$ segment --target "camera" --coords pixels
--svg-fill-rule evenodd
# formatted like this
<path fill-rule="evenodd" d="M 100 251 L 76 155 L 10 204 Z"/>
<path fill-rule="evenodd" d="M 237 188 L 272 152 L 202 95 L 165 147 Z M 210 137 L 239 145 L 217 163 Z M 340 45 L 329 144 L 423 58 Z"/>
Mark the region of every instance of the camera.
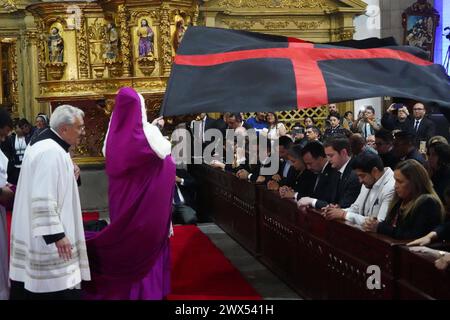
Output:
<path fill-rule="evenodd" d="M 403 106 L 403 104 L 399 103 L 395 103 L 393 107 L 397 110 L 402 108 Z"/>
<path fill-rule="evenodd" d="M 291 131 L 292 135 L 295 136 L 300 134 L 304 134 L 304 131 L 302 127 L 294 127 Z"/>
<path fill-rule="evenodd" d="M 449 31 L 446 33 L 444 33 L 444 35 L 449 41 L 450 39 L 450 27 L 446 27 L 445 26 L 444 31 L 448 31 L 447 30 Z"/>

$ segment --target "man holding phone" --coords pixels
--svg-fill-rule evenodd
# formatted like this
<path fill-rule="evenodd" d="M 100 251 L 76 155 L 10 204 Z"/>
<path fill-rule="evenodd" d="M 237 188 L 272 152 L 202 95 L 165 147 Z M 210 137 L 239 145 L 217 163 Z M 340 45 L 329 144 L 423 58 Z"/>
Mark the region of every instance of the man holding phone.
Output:
<path fill-rule="evenodd" d="M 384 128 L 391 131 L 398 130 L 404 131 L 410 133 L 414 133 L 413 128 L 413 119 L 410 117 L 408 109 L 406 106 L 400 103 L 392 103 L 386 111 L 381 119 L 381 123 Z"/>

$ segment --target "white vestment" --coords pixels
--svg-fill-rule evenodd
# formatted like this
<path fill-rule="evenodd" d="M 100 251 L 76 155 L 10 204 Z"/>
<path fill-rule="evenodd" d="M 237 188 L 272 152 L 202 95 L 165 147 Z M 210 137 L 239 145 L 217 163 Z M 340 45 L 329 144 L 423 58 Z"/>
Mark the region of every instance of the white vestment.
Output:
<path fill-rule="evenodd" d="M 82 280 L 86 281 L 90 280 L 90 275 L 78 189 L 74 174 L 74 167 L 69 154 L 55 141 L 51 139 L 47 139 L 37 142 L 26 149 L 15 197 L 11 230 L 11 245 L 10 278 L 16 281 L 23 282 L 26 290 L 37 293 L 60 291 L 78 286 Z M 72 245 L 72 259 L 67 262 L 60 258 L 55 243 L 47 244 L 42 236 L 58 234 L 64 232 Z"/>
<path fill-rule="evenodd" d="M 9 297 L 8 262 L 8 244 L 6 211 L 4 207 L 0 205 L 0 300 L 7 300 Z M 0 187 L 5 187 L 7 180 L 7 171 L 8 159 L 0 149 Z"/>

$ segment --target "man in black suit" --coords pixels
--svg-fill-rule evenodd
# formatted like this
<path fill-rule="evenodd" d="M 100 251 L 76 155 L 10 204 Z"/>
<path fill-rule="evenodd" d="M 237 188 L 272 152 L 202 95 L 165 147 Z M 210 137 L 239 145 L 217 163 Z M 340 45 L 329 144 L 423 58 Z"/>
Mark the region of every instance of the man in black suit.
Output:
<path fill-rule="evenodd" d="M 310 196 L 304 196 L 298 200 L 298 205 L 300 208 L 305 207 L 313 207 L 319 209 L 325 206 L 329 203 L 333 203 L 336 197 L 337 183 L 338 183 L 337 174 L 337 170 L 334 169 L 327 159 L 323 146 L 318 140 L 307 144 L 302 150 L 302 157 L 307 169 L 311 171 L 317 175 L 313 190 Z"/>
<path fill-rule="evenodd" d="M 399 162 L 404 160 L 411 159 L 417 160 L 419 163 L 424 164 L 425 162 L 425 158 L 418 151 L 414 144 L 414 135 L 410 133 L 401 131 L 394 134 L 393 151 Z"/>
<path fill-rule="evenodd" d="M 358 177 L 352 167 L 353 162 L 350 144 L 348 139 L 344 137 L 335 137 L 325 141 L 324 145 L 325 153 L 333 168 L 337 170 L 337 186 L 335 200 L 332 204 L 337 204 L 342 208 L 348 208 L 358 197 L 361 187 Z M 329 204 L 324 201 L 319 200 L 320 203 L 315 206 L 323 207 Z"/>
<path fill-rule="evenodd" d="M 293 142 L 291 138 L 287 136 L 281 136 L 279 139 L 278 152 L 280 160 L 279 168 L 278 173 L 272 176 L 272 180 L 274 180 L 284 185 L 292 185 L 296 179 L 297 173 L 291 162 L 288 158 L 289 150 L 293 144 Z"/>
<path fill-rule="evenodd" d="M 174 197 L 172 211 L 172 219 L 174 224 L 195 224 L 197 221 L 197 215 L 195 209 L 195 193 L 196 184 L 194 178 L 189 174 L 187 170 L 176 168 L 176 182 L 174 190 Z"/>
<path fill-rule="evenodd" d="M 426 117 L 426 109 L 423 103 L 416 103 L 413 107 L 413 112 L 414 122 L 413 124 L 414 128 L 413 130 L 416 136 L 415 143 L 416 148 L 420 148 L 420 144 L 426 144 L 429 140 L 429 139 L 435 135 L 435 124 L 431 120 Z"/>
<path fill-rule="evenodd" d="M 398 162 L 398 160 L 394 154 L 393 149 L 393 136 L 391 132 L 383 128 L 375 133 L 375 147 L 378 154 L 382 160 L 385 167 L 389 167 L 394 170 Z"/>

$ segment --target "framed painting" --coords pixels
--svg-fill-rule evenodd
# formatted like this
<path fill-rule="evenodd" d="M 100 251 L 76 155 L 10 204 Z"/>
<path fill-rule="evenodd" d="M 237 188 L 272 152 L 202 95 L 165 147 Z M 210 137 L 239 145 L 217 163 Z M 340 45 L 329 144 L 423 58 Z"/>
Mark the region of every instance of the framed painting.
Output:
<path fill-rule="evenodd" d="M 404 31 L 404 44 L 421 48 L 428 54 L 428 60 L 433 61 L 435 41 L 436 29 L 439 23 L 439 14 L 427 0 L 419 0 L 404 11 L 402 15 L 402 23 Z"/>

